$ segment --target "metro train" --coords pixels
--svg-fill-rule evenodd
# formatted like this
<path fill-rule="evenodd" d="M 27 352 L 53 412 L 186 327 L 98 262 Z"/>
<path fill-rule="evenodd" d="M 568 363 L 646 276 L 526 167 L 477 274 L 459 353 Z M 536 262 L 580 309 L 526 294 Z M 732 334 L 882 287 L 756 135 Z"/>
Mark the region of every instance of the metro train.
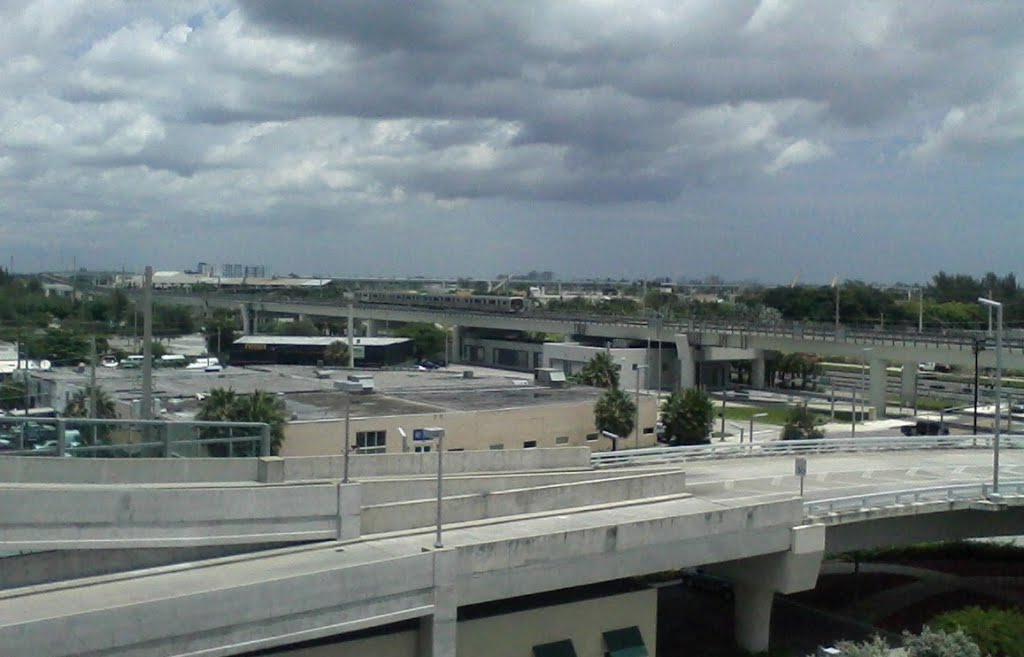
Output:
<path fill-rule="evenodd" d="M 487 312 L 521 313 L 526 309 L 526 302 L 523 297 L 511 296 L 476 295 L 469 296 L 452 294 L 424 294 L 412 292 L 378 291 L 360 291 L 355 293 L 355 300 L 361 303 L 384 304 L 458 310 L 477 310 Z"/>

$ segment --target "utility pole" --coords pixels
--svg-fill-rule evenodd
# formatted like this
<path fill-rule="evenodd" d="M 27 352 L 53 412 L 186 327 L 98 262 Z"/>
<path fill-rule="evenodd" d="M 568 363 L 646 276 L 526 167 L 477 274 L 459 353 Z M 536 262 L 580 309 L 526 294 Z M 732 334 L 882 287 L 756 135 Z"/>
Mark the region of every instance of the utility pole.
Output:
<path fill-rule="evenodd" d="M 90 373 L 89 396 L 89 402 L 88 417 L 94 419 L 97 417 L 97 401 L 96 378 L 97 358 L 96 339 L 94 334 L 90 339 Z"/>
<path fill-rule="evenodd" d="M 141 418 L 147 420 L 153 419 L 152 380 L 152 321 L 153 317 L 152 310 L 152 285 L 153 271 L 152 266 L 146 266 L 144 276 L 143 299 L 143 352 L 142 375 L 142 401 Z"/>

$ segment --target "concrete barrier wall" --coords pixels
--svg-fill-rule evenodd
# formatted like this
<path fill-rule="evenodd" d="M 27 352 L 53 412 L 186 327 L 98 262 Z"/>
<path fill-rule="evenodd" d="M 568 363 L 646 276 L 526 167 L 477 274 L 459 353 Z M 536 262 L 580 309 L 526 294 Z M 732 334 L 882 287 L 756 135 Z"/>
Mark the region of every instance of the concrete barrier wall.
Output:
<path fill-rule="evenodd" d="M 514 515 L 534 513 L 683 493 L 685 489 L 685 472 L 673 472 L 622 477 L 488 493 L 445 497 L 443 501 L 444 523 L 460 522 Z M 393 531 L 432 525 L 436 519 L 436 499 L 425 499 L 381 505 L 365 506 L 362 511 L 361 524 L 363 534 Z"/>
<path fill-rule="evenodd" d="M 447 496 L 482 494 L 501 491 L 574 482 L 626 477 L 633 473 L 624 468 L 583 471 L 538 472 L 507 474 L 494 473 L 466 475 L 444 475 L 444 489 Z M 365 502 L 374 505 L 431 498 L 436 497 L 436 476 L 423 475 L 398 478 L 375 478 L 365 479 L 360 482 Z M 661 470 L 673 471 L 678 468 L 668 465 Z M 648 474 L 655 470 L 647 469 Z"/>
<path fill-rule="evenodd" d="M 88 483 L 178 483 L 199 482 L 256 481 L 258 476 L 258 459 L 252 458 L 222 459 L 217 458 L 160 459 L 109 459 L 0 456 L 0 483 L 65 483 L 69 484 Z"/>
<path fill-rule="evenodd" d="M 337 538 L 339 528 L 339 485 L 325 483 L 299 486 L 248 486 L 212 487 L 18 486 L 0 486 L 0 550 L 22 550 L 158 547 L 306 541 Z"/>
<path fill-rule="evenodd" d="M 0 483 L 56 483 L 79 484 L 234 482 L 252 482 L 260 480 L 260 458 L 108 459 L 0 456 Z M 444 452 L 444 471 L 450 474 L 503 471 L 517 471 L 590 468 L 590 449 L 584 447 Z M 436 473 L 437 454 L 432 452 L 376 455 L 350 455 L 350 477 L 370 477 Z M 340 456 L 292 457 L 283 459 L 283 479 L 291 481 L 325 479 L 342 479 L 344 459 Z"/>
<path fill-rule="evenodd" d="M 565 448 L 548 448 L 444 452 L 443 471 L 449 474 L 480 472 L 567 469 L 577 468 L 590 469 L 590 449 L 585 447 L 569 447 Z M 372 477 L 436 473 L 437 453 L 431 452 L 369 455 L 354 454 L 350 456 L 350 477 Z M 339 455 L 326 457 L 285 457 L 284 474 L 286 480 L 335 479 L 343 477 L 343 457 Z"/>

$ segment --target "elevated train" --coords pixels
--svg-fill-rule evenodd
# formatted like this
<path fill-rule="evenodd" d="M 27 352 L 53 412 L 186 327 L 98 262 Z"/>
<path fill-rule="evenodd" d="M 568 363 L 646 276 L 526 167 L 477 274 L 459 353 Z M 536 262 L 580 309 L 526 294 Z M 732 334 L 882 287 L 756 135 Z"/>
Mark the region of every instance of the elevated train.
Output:
<path fill-rule="evenodd" d="M 359 303 L 378 304 L 386 304 L 400 306 L 412 306 L 441 309 L 464 310 L 474 310 L 488 312 L 520 313 L 526 309 L 526 301 L 523 297 L 513 296 L 438 294 L 390 291 L 374 291 L 359 291 L 354 294 L 355 301 Z"/>

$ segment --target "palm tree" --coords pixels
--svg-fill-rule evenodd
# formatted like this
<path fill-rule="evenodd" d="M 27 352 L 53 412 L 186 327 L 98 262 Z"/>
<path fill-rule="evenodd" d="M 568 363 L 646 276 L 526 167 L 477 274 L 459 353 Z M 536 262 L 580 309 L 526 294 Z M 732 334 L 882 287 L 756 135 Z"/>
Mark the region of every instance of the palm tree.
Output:
<path fill-rule="evenodd" d="M 231 421 L 231 417 L 232 409 L 238 396 L 236 392 L 230 388 L 214 388 L 210 390 L 209 395 L 202 400 L 200 410 L 197 416 L 197 420 L 204 421 L 216 421 L 220 422 Z"/>
<path fill-rule="evenodd" d="M 89 417 L 90 402 L 92 394 L 92 386 L 86 386 L 71 397 L 65 406 L 64 415 L 68 417 Z M 115 404 L 103 388 L 97 385 L 95 393 L 96 398 L 95 417 L 103 419 L 112 419 L 117 417 Z"/>
<path fill-rule="evenodd" d="M 286 420 L 285 402 L 265 391 L 257 390 L 248 395 L 239 395 L 233 389 L 213 388 L 203 402 L 196 419 L 203 421 L 226 422 L 257 422 L 270 424 L 271 454 L 277 454 L 284 439 L 284 427 Z M 208 452 L 214 456 L 256 456 L 259 452 L 259 445 L 255 441 L 233 443 L 229 449 L 228 443 L 215 443 L 208 445 Z M 229 427 L 205 427 L 199 432 L 202 438 L 221 438 L 234 436 L 236 431 L 241 435 L 249 435 L 253 430 L 234 430 Z"/>
<path fill-rule="evenodd" d="M 609 388 L 597 401 L 594 408 L 596 428 L 600 431 L 606 431 L 623 438 L 628 436 L 634 430 L 634 418 L 637 408 L 635 404 L 624 391 L 617 388 Z M 618 448 L 613 442 L 613 449 Z"/>
<path fill-rule="evenodd" d="M 213 388 L 201 402 L 200 409 L 196 416 L 196 420 L 212 422 L 227 422 L 232 421 L 233 410 L 238 396 L 232 388 Z M 231 437 L 232 431 L 225 427 L 202 427 L 199 431 L 200 439 L 223 438 Z M 212 443 L 207 445 L 207 450 L 211 456 L 227 456 L 230 450 L 227 443 Z"/>
<path fill-rule="evenodd" d="M 78 391 L 69 399 L 64 410 L 64 416 L 71 417 L 86 418 L 90 416 L 92 389 L 91 385 Z M 115 404 L 103 388 L 97 385 L 95 392 L 95 413 L 92 417 L 100 419 L 113 419 L 117 417 Z M 112 427 L 108 424 L 75 425 L 71 423 L 68 428 L 78 429 L 82 434 L 90 438 L 89 442 L 93 445 L 109 442 L 107 438 Z"/>
<path fill-rule="evenodd" d="M 619 368 L 607 352 L 600 352 L 588 361 L 579 374 L 578 379 L 580 383 L 596 387 L 610 388 L 618 388 L 619 382 Z"/>
<path fill-rule="evenodd" d="M 705 391 L 694 387 L 681 393 L 675 392 L 664 402 L 661 409 L 662 421 L 666 428 L 666 433 L 673 443 L 688 444 L 700 444 L 708 442 L 714 419 L 714 411 L 712 401 Z"/>
<path fill-rule="evenodd" d="M 251 394 L 242 396 L 236 399 L 232 410 L 233 420 L 239 422 L 260 422 L 270 425 L 270 452 L 273 456 L 278 454 L 284 439 L 284 426 L 286 422 L 286 408 L 283 400 L 265 391 L 257 390 Z M 258 447 L 248 443 L 239 443 L 239 447 L 234 451 L 238 456 L 248 455 L 255 455 L 258 451 Z"/>

